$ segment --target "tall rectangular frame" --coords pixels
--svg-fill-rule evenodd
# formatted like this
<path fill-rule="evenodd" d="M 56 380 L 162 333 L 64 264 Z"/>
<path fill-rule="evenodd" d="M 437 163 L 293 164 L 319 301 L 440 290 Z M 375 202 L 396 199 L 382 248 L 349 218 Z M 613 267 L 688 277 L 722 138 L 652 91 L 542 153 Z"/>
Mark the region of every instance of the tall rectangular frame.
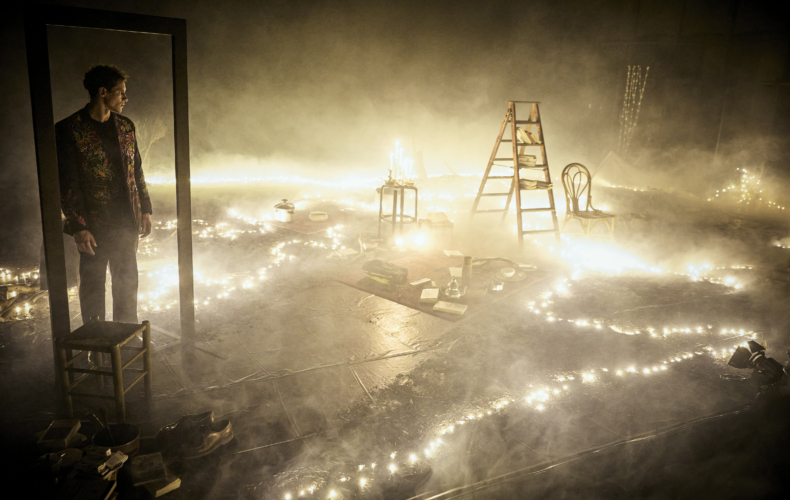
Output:
<path fill-rule="evenodd" d="M 48 47 L 47 26 L 74 27 L 170 36 L 172 41 L 172 61 L 177 217 L 177 233 L 181 335 L 183 344 L 188 345 L 194 342 L 195 326 L 189 140 L 187 52 L 187 27 L 185 19 L 143 15 L 120 12 L 40 4 L 27 4 L 24 14 L 25 36 L 34 130 L 46 269 L 40 270 L 47 273 L 53 345 L 53 353 L 57 339 L 71 332 L 62 230 L 59 181 L 56 150 L 55 129 Z"/>

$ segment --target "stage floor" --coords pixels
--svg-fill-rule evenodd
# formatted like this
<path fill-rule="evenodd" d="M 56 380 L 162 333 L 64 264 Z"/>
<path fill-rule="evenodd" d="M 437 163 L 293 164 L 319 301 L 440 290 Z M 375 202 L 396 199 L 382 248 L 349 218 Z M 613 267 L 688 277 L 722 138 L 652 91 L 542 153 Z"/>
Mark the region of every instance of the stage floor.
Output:
<path fill-rule="evenodd" d="M 218 417 L 231 419 L 237 439 L 198 464 L 174 465 L 183 481 L 173 498 L 298 498 L 344 498 L 446 498 L 467 494 L 477 498 L 513 498 L 528 494 L 575 498 L 632 498 L 644 496 L 634 488 L 667 473 L 655 459 L 679 444 L 665 436 L 713 423 L 751 403 L 757 390 L 745 379 L 751 373 L 728 366 L 729 350 L 749 337 L 768 344 L 769 354 L 784 364 L 789 320 L 786 288 L 763 278 L 758 269 L 732 270 L 744 288 L 668 273 L 575 271 L 539 257 L 533 248 L 529 259 L 550 276 L 453 323 L 335 281 L 332 271 L 305 268 L 288 276 L 288 283 L 245 294 L 224 306 L 223 314 L 200 315 L 201 349 L 185 351 L 173 343 L 177 334 L 171 325 L 154 322 L 154 400 L 150 410 L 143 405 L 136 386 L 127 404 L 130 420 L 141 427 L 142 451 L 153 450 L 156 430 L 184 414 L 213 410 Z M 48 318 L 0 324 L 4 345 L 2 399 L 3 440 L 35 459 L 29 448 L 32 432 L 43 429 L 56 412 Z M 79 416 L 96 409 L 77 402 Z M 579 484 L 595 484 L 598 490 L 580 489 Z"/>

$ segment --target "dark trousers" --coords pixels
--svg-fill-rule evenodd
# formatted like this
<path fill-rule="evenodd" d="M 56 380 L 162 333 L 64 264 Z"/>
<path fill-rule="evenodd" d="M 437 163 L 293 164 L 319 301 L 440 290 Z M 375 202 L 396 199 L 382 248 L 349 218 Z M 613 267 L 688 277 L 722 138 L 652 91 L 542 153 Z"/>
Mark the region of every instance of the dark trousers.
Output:
<path fill-rule="evenodd" d="M 139 238 L 138 233 L 132 229 L 102 229 L 93 233 L 97 245 L 94 249 L 95 255 L 81 252 L 79 270 L 80 280 L 79 291 L 80 305 L 83 322 L 87 322 L 92 318 L 98 316 L 101 320 L 105 320 L 105 293 L 106 271 L 109 264 L 112 281 L 113 322 L 137 323 L 137 306 L 138 272 L 136 256 Z"/>

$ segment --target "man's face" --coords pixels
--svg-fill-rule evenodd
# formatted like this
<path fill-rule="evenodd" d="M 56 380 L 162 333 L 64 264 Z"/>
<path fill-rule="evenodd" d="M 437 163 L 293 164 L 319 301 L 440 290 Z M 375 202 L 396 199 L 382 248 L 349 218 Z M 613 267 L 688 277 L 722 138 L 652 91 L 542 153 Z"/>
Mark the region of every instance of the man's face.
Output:
<path fill-rule="evenodd" d="M 117 84 L 109 91 L 102 87 L 100 90 L 100 95 L 105 106 L 112 111 L 117 113 L 121 113 L 123 108 L 128 100 L 126 93 L 126 86 L 124 81 L 122 81 Z"/>

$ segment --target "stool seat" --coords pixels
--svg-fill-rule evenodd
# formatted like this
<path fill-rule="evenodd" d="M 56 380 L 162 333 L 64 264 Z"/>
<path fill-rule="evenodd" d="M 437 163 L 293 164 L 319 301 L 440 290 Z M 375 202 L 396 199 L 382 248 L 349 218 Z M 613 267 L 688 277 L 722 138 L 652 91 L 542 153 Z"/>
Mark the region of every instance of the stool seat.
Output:
<path fill-rule="evenodd" d="M 140 324 L 99 321 L 90 321 L 77 329 L 56 339 L 58 359 L 58 369 L 61 373 L 61 388 L 64 404 L 69 415 L 73 417 L 72 397 L 82 397 L 114 400 L 116 404 L 116 414 L 118 422 L 125 423 L 125 394 L 141 380 L 145 381 L 145 399 L 150 402 L 152 393 L 152 382 L 150 336 L 150 324 L 147 320 Z M 103 377 L 112 377 L 114 395 L 77 392 L 73 389 L 92 375 L 100 377 L 100 388 L 104 388 Z M 110 354 L 112 371 L 87 368 L 76 368 L 75 362 L 90 352 Z M 124 383 L 123 376 L 125 370 L 137 375 L 127 387 Z M 141 333 L 142 347 L 134 347 L 125 345 L 137 338 Z M 143 368 L 130 368 L 130 366 L 142 358 Z M 132 354 L 128 360 L 122 360 L 122 352 Z M 81 377 L 75 380 L 74 373 L 82 373 Z M 80 350 L 77 356 L 73 355 L 73 350 Z"/>
<path fill-rule="evenodd" d="M 60 337 L 60 341 L 73 349 L 88 350 L 88 351 L 110 353 L 114 346 L 122 346 L 134 339 L 136 335 L 144 332 L 145 328 L 145 324 L 138 324 L 102 321 L 92 321 L 87 323 L 70 333 Z"/>

